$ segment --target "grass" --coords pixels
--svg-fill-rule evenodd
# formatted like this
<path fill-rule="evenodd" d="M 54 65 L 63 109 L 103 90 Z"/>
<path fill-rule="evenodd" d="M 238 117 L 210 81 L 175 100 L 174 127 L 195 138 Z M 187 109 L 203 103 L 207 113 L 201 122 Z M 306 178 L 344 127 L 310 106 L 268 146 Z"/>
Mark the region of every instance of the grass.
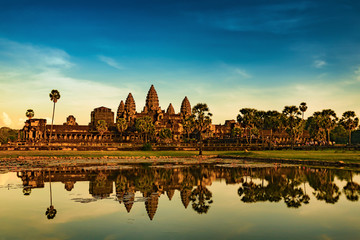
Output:
<path fill-rule="evenodd" d="M 230 155 L 251 158 L 268 158 L 285 159 L 308 160 L 332 161 L 356 162 L 360 163 L 360 151 L 347 151 L 325 150 L 313 151 L 297 150 L 275 150 L 273 151 L 253 151 L 249 152 L 239 151 L 205 151 L 203 155 Z M 148 157 L 152 156 L 157 157 L 161 156 L 180 157 L 191 157 L 199 155 L 197 151 L 0 151 L 0 159 L 9 158 L 16 158 L 20 156 L 37 156 L 50 157 L 54 156 L 59 157 L 73 157 L 78 156 L 86 158 L 107 156 L 130 157 Z"/>

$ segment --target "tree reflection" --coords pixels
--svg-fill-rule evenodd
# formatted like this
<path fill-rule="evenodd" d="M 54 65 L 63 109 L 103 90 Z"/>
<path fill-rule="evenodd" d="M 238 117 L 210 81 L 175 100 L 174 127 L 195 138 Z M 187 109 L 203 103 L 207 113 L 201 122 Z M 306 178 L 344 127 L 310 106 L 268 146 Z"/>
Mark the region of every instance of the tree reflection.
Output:
<path fill-rule="evenodd" d="M 197 182 L 198 182 L 197 187 L 192 191 L 190 196 L 189 198 L 192 203 L 192 206 L 193 210 L 200 214 L 207 213 L 210 207 L 210 206 L 213 202 L 212 198 L 212 194 L 206 187 L 207 184 L 211 185 L 211 173 L 208 169 L 201 167 L 197 169 L 193 173 Z"/>
<path fill-rule="evenodd" d="M 212 194 L 206 187 L 199 185 L 201 186 L 197 186 L 192 192 L 190 196 L 190 200 L 192 201 L 192 207 L 196 212 L 200 214 L 207 213 L 210 207 L 210 203 L 211 205 L 213 202 L 212 198 Z"/>
<path fill-rule="evenodd" d="M 347 182 L 346 186 L 344 186 L 343 190 L 345 195 L 348 200 L 353 201 L 357 201 L 359 200 L 360 190 L 360 186 L 358 183 L 354 182 L 353 183 L 353 179 L 352 172 L 350 171 L 348 172 L 350 176 L 350 181 Z"/>
<path fill-rule="evenodd" d="M 325 169 L 321 169 L 317 174 L 312 174 L 309 178 L 309 182 L 310 186 L 312 186 L 314 190 L 313 194 L 318 200 L 333 204 L 337 202 L 338 201 L 341 194 L 340 190 L 339 192 L 339 188 L 334 182 L 333 184 L 334 177 L 329 170 Z"/>
<path fill-rule="evenodd" d="M 52 195 L 51 178 L 51 171 L 49 171 L 49 177 L 50 193 L 50 205 L 47 209 L 45 213 L 45 214 L 49 220 L 54 218 L 56 215 L 57 211 L 54 207 L 52 203 Z"/>

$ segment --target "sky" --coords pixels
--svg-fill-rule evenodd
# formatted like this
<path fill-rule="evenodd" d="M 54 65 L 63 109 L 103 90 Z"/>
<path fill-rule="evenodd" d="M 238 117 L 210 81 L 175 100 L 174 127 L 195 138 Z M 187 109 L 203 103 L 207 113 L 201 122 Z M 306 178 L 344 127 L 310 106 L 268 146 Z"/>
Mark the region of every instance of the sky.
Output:
<path fill-rule="evenodd" d="M 351 109 L 360 115 L 360 1 L 300 1 L 239 0 L 205 1 L 153 1 L 143 0 L 121 1 L 74 1 L 0 0 L 0 127 L 22 128 L 26 119 L 25 115 L 26 109 L 33 109 L 36 117 L 51 120 L 52 104 L 48 95 L 53 88 L 59 90 L 61 97 L 56 105 L 55 124 L 64 124 L 68 115 L 74 115 L 80 125 L 87 125 L 90 121 L 90 111 L 99 106 L 110 107 L 115 113 L 121 100 L 125 100 L 129 92 L 133 93 L 138 113 L 143 109 L 147 92 L 153 83 L 156 89 L 162 109 L 166 109 L 171 102 L 178 113 L 184 96 L 188 97 L 192 106 L 198 103 L 207 103 L 213 115 L 213 123 L 218 124 L 228 119 L 236 119 L 239 109 L 247 107 L 263 110 L 283 110 L 284 106 L 295 105 L 306 102 L 309 108 L 305 115 L 309 116 L 315 111 L 332 108 L 340 118 L 343 112 Z"/>

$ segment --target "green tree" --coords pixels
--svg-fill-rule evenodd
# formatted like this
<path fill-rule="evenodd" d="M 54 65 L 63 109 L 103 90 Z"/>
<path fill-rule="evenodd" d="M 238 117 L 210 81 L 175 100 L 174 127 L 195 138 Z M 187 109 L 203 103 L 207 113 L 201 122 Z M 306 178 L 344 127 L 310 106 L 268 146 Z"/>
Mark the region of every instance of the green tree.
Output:
<path fill-rule="evenodd" d="M 248 130 L 244 133 L 247 135 L 248 139 L 247 138 L 248 143 L 251 143 L 252 134 L 251 133 L 252 129 L 256 128 L 257 121 L 256 117 L 257 117 L 256 113 L 257 111 L 256 109 L 248 108 L 243 108 L 241 109 L 240 110 L 240 114 L 238 114 L 237 119 L 238 123 L 246 130 Z"/>
<path fill-rule="evenodd" d="M 280 130 L 282 126 L 281 117 L 281 113 L 280 113 L 277 111 L 267 111 L 265 116 L 264 123 L 264 128 L 270 130 L 270 149 L 273 141 L 273 133 Z"/>
<path fill-rule="evenodd" d="M 52 119 L 51 128 L 50 132 L 49 143 L 51 142 L 52 133 L 53 129 L 53 123 L 54 119 L 55 107 L 56 102 L 60 99 L 60 94 L 58 90 L 52 90 L 50 94 L 49 93 L 50 100 L 54 103 L 53 106 L 53 110 Z"/>
<path fill-rule="evenodd" d="M 26 117 L 30 119 L 34 117 L 34 111 L 32 109 L 28 109 L 26 112 Z"/>
<path fill-rule="evenodd" d="M 347 111 L 345 112 L 344 112 L 340 121 L 340 124 L 348 131 L 349 135 L 349 145 L 351 145 L 351 132 L 356 129 L 359 123 L 359 118 L 357 117 L 356 116 L 354 111 Z"/>
<path fill-rule="evenodd" d="M 182 122 L 183 128 L 185 132 L 188 139 L 189 139 L 190 134 L 194 129 L 194 120 L 192 116 L 191 115 L 187 117 L 182 120 Z"/>
<path fill-rule="evenodd" d="M 241 128 L 238 127 L 234 127 L 231 131 L 231 137 L 236 138 L 237 144 L 239 143 L 239 139 L 240 139 L 242 135 L 242 132 Z"/>
<path fill-rule="evenodd" d="M 326 131 L 324 127 L 323 126 L 323 115 L 318 111 L 319 112 L 314 112 L 312 116 L 307 119 L 306 124 L 306 128 L 309 132 L 311 137 L 317 141 L 322 142 L 320 141 L 326 142 Z"/>
<path fill-rule="evenodd" d="M 172 139 L 172 133 L 170 129 L 166 128 L 162 129 L 159 132 L 159 138 L 164 141 L 166 142 L 167 141 Z"/>
<path fill-rule="evenodd" d="M 1 143 L 5 144 L 9 142 L 13 142 L 17 140 L 18 136 L 18 130 L 15 130 L 7 127 L 4 127 L 0 128 L 0 143 Z"/>
<path fill-rule="evenodd" d="M 321 112 L 322 118 L 322 119 L 321 123 L 320 123 L 325 130 L 327 134 L 327 142 L 329 145 L 331 141 L 330 136 L 330 132 L 336 127 L 338 118 L 337 118 L 336 114 L 333 110 L 329 109 L 326 109 Z"/>
<path fill-rule="evenodd" d="M 331 139 L 337 143 L 344 144 L 346 144 L 348 140 L 348 133 L 346 129 L 340 124 L 336 124 L 338 125 L 332 130 L 330 134 L 331 134 Z"/>
<path fill-rule="evenodd" d="M 299 110 L 300 110 L 302 114 L 302 118 L 304 121 L 304 114 L 306 111 L 308 107 L 307 106 L 305 102 L 301 102 L 303 103 L 300 103 Z"/>
<path fill-rule="evenodd" d="M 120 134 L 120 135 L 122 139 L 122 135 L 128 127 L 128 123 L 125 118 L 119 118 L 121 117 L 117 118 L 116 125 L 116 127 L 118 131 Z"/>
<path fill-rule="evenodd" d="M 199 134 L 199 155 L 202 155 L 203 136 L 202 136 L 204 132 L 209 129 L 209 128 L 211 124 L 211 119 L 212 113 L 210 113 L 207 104 L 203 103 L 198 103 L 193 107 L 192 112 L 192 117 L 194 121 L 194 126 L 195 130 L 197 130 Z"/>
<path fill-rule="evenodd" d="M 286 131 L 289 135 L 291 139 L 291 147 L 293 148 L 296 139 L 302 134 L 303 128 L 304 127 L 303 122 L 299 117 L 301 114 L 297 106 L 285 106 L 283 112 L 283 117 L 284 115 L 283 121 L 285 128 Z"/>
<path fill-rule="evenodd" d="M 101 139 L 103 135 L 108 129 L 108 128 L 107 124 L 105 120 L 98 120 L 96 126 L 96 130 L 100 133 Z"/>
<path fill-rule="evenodd" d="M 136 130 L 144 137 L 144 142 L 147 143 L 148 141 L 149 136 L 153 136 L 155 133 L 155 127 L 154 125 L 151 117 L 144 117 L 136 119 L 135 126 Z"/>

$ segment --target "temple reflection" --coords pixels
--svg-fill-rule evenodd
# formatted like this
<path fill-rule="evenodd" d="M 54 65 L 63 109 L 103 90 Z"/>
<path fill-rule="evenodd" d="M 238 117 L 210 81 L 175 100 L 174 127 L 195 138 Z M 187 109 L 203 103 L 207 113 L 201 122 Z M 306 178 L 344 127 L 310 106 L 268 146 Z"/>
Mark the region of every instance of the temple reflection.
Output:
<path fill-rule="evenodd" d="M 276 165 L 251 165 L 241 164 L 236 166 L 220 165 L 176 166 L 171 165 L 155 166 L 124 166 L 96 168 L 92 167 L 66 167 L 46 169 L 36 169 L 17 172 L 17 176 L 23 181 L 23 194 L 30 197 L 32 190 L 38 188 L 44 188 L 45 183 L 61 182 L 67 191 L 71 191 L 76 187 L 76 182 L 89 182 L 89 189 L 92 199 L 72 198 L 73 201 L 84 203 L 115 197 L 117 202 L 123 205 L 129 214 L 135 202 L 143 202 L 145 209 L 150 220 L 154 219 L 158 208 L 161 195 L 165 195 L 170 201 L 177 195 L 186 210 L 189 206 L 196 212 L 200 214 L 207 214 L 213 206 L 215 193 L 211 192 L 209 187 L 215 181 L 222 181 L 237 186 L 237 194 L 242 203 L 271 202 L 283 202 L 288 208 L 298 208 L 313 201 L 321 201 L 331 204 L 337 203 L 342 195 L 349 201 L 359 201 L 360 185 L 353 180 L 357 172 L 346 170 L 286 166 L 280 167 Z M 52 204 L 52 196 L 50 187 L 50 206 L 46 213 L 49 219 L 53 218 L 56 213 Z M 137 199 L 136 193 L 143 195 L 141 200 Z M 342 180 L 344 185 L 341 190 L 338 185 Z"/>

